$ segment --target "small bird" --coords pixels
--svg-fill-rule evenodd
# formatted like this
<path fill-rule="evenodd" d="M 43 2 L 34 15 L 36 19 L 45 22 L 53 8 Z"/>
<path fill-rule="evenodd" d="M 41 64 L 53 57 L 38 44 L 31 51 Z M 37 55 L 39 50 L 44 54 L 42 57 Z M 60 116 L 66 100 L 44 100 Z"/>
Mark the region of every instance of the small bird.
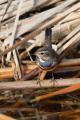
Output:
<path fill-rule="evenodd" d="M 40 67 L 41 68 L 45 70 L 49 70 L 53 68 L 54 66 L 58 64 L 59 57 L 55 50 L 52 48 L 51 40 L 52 38 L 52 29 L 51 28 L 47 28 L 45 32 L 45 42 L 43 46 L 44 47 L 39 48 L 36 52 L 35 54 L 36 56 L 36 62 Z"/>

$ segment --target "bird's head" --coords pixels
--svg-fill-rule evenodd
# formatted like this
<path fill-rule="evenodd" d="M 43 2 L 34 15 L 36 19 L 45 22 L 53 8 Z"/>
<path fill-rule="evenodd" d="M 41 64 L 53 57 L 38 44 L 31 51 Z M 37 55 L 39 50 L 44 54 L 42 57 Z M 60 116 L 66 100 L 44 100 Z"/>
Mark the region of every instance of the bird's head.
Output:
<path fill-rule="evenodd" d="M 50 54 L 48 50 L 41 50 L 41 49 L 35 53 L 36 57 L 36 58 L 41 59 L 44 61 L 49 60 L 50 56 Z"/>

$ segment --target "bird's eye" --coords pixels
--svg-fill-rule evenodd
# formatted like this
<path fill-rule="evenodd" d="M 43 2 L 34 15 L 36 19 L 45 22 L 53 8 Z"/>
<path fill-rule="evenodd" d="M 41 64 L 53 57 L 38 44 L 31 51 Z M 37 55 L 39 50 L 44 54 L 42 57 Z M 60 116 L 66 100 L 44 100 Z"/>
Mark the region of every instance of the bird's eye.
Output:
<path fill-rule="evenodd" d="M 41 53 L 41 55 L 44 55 L 44 53 Z"/>
<path fill-rule="evenodd" d="M 43 55 L 47 55 L 48 57 L 49 53 L 50 52 L 42 52 L 39 54 Z"/>

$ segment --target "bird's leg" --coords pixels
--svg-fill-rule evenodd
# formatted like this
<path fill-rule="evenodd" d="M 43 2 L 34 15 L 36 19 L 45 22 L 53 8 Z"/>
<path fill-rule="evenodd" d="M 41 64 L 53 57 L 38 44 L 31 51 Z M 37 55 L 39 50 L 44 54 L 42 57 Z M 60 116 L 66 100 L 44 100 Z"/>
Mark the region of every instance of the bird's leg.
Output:
<path fill-rule="evenodd" d="M 40 77 L 41 72 L 40 70 L 38 77 L 37 82 L 40 86 L 40 88 L 42 88 L 41 84 L 40 80 L 41 82 Z"/>
<path fill-rule="evenodd" d="M 51 82 L 53 82 L 53 87 L 55 87 L 55 82 L 56 82 L 54 77 L 54 73 L 52 71 L 52 77 Z"/>

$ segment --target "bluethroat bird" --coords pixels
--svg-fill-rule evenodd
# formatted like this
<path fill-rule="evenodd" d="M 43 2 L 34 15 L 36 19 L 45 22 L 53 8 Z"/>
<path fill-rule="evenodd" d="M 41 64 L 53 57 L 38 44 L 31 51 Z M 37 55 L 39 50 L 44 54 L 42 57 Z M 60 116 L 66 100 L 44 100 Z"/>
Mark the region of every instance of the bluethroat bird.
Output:
<path fill-rule="evenodd" d="M 49 70 L 53 68 L 54 66 L 58 64 L 59 57 L 55 50 L 52 48 L 52 42 L 51 44 L 52 36 L 52 29 L 51 28 L 47 28 L 45 32 L 45 42 L 43 46 L 44 47 L 39 48 L 36 52 L 35 54 L 36 56 L 36 61 L 37 63 L 40 67 L 41 68 L 44 70 Z"/>

